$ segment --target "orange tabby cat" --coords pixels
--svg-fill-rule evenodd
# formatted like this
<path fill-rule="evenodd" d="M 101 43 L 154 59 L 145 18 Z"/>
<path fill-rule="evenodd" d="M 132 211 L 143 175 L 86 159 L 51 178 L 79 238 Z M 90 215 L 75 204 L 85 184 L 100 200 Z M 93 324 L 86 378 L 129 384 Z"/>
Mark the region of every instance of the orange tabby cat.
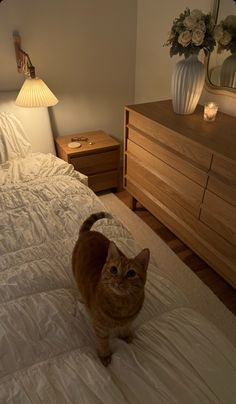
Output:
<path fill-rule="evenodd" d="M 94 329 L 98 339 L 98 354 L 103 364 L 106 366 L 111 362 L 111 352 L 109 346 L 109 335 L 113 329 L 119 329 L 119 337 L 129 343 L 132 339 L 132 335 L 130 331 L 130 326 L 142 307 L 144 299 L 144 287 L 146 280 L 146 273 L 149 261 L 150 254 L 149 249 L 143 249 L 135 258 L 129 259 L 119 250 L 115 244 L 102 234 L 96 231 L 90 231 L 93 224 L 98 220 L 104 218 L 112 218 L 111 215 L 105 212 L 99 212 L 90 216 L 81 226 L 78 240 L 73 250 L 72 263 L 73 273 L 83 300 L 90 313 Z"/>

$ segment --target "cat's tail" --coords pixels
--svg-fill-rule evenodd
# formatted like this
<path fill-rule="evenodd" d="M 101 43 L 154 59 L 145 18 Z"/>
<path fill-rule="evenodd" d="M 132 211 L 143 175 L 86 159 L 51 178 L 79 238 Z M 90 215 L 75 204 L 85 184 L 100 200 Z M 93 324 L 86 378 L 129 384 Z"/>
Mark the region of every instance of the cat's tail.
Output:
<path fill-rule="evenodd" d="M 80 234 L 84 232 L 89 231 L 93 225 L 96 221 L 104 218 L 111 219 L 112 219 L 112 215 L 110 213 L 103 211 L 102 211 L 90 215 L 83 223 L 80 229 L 79 234 Z"/>

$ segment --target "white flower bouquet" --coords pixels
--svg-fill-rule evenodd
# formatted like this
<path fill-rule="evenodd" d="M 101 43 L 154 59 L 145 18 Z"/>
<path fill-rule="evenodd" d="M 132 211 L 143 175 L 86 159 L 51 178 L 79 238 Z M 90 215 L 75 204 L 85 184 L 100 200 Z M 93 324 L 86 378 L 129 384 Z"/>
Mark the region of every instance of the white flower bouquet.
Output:
<path fill-rule="evenodd" d="M 173 25 L 168 39 L 164 46 L 170 46 L 170 56 L 177 55 L 184 55 L 186 58 L 193 54 L 198 54 L 202 48 L 205 54 L 212 51 L 216 43 L 213 35 L 214 25 L 211 14 L 203 14 L 200 10 L 196 9 L 191 11 L 188 7 L 184 12 L 180 14 L 180 16 L 173 21 Z"/>
<path fill-rule="evenodd" d="M 236 53 L 236 15 L 229 15 L 216 26 L 214 32 L 214 37 L 217 42 L 217 52 L 220 53 L 224 50 L 228 50 L 232 53 Z"/>

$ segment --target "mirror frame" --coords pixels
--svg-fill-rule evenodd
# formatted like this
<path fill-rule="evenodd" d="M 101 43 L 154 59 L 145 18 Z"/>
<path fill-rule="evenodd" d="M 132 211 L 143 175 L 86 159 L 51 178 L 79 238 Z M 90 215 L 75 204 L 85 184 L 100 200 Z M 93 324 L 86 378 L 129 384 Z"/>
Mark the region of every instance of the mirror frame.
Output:
<path fill-rule="evenodd" d="M 228 87 L 215 86 L 210 80 L 209 75 L 209 71 L 210 53 L 205 59 L 206 73 L 206 77 L 205 81 L 206 87 L 207 90 L 216 94 L 216 95 L 220 95 L 220 94 L 229 96 L 236 97 L 236 89 L 235 89 Z M 215 23 L 216 25 L 218 16 L 219 10 L 220 0 L 213 0 L 213 5 L 212 16 Z"/>

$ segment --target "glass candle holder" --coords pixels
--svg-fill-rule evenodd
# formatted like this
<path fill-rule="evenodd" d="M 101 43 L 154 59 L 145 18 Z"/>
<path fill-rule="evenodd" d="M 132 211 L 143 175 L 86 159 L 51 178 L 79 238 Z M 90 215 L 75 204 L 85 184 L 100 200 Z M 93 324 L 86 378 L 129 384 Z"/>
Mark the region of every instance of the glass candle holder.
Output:
<path fill-rule="evenodd" d="M 207 121 L 212 122 L 210 121 L 215 121 L 216 116 L 218 109 L 218 104 L 217 104 L 213 102 L 206 102 L 204 108 L 204 120 Z"/>

